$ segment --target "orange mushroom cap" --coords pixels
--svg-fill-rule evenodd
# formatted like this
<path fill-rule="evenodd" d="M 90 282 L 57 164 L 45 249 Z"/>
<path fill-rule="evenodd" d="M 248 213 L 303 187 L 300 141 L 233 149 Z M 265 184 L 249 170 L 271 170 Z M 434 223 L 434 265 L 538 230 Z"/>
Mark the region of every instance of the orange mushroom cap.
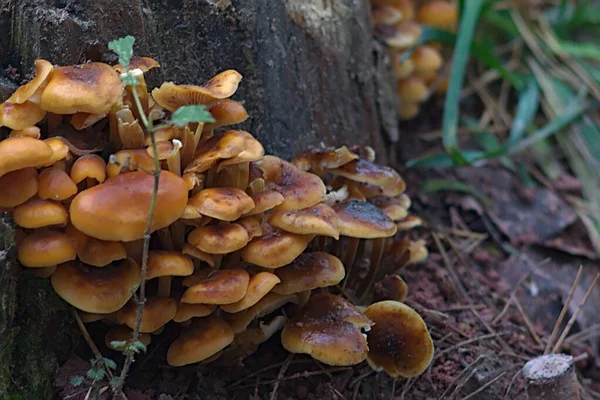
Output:
<path fill-rule="evenodd" d="M 219 160 L 231 158 L 241 153 L 246 147 L 246 142 L 247 138 L 243 131 L 230 130 L 225 132 L 217 134 L 199 145 L 195 153 L 192 161 L 185 168 L 184 173 L 192 172 L 201 173 L 206 171 L 216 164 Z"/>
<path fill-rule="evenodd" d="M 162 297 L 152 297 L 147 299 L 145 304 L 140 327 L 140 332 L 145 333 L 153 332 L 159 329 L 174 318 L 177 312 L 177 303 L 175 299 Z M 135 302 L 130 301 L 122 308 L 117 312 L 117 321 L 121 324 L 126 324 L 129 328 L 134 329 L 136 325 L 138 307 Z"/>
<path fill-rule="evenodd" d="M 53 156 L 53 151 L 51 147 L 42 140 L 26 137 L 13 137 L 0 141 L 0 177 L 9 172 L 29 167 L 39 167 L 51 161 Z"/>
<path fill-rule="evenodd" d="M 19 245 L 17 251 L 17 258 L 22 265 L 33 268 L 50 267 L 76 259 L 76 252 L 74 247 L 70 240 L 64 233 L 53 231 L 37 231 L 25 237 Z"/>
<path fill-rule="evenodd" d="M 187 256 L 179 252 L 173 251 L 151 251 L 148 253 L 147 268 L 147 274 L 146 279 L 150 280 L 157 277 L 168 276 L 190 276 L 194 271 L 194 266 L 192 260 Z"/>
<path fill-rule="evenodd" d="M 39 175 L 39 183 L 38 194 L 41 199 L 49 199 L 59 201 L 65 200 L 77 194 L 77 186 L 71 179 L 67 173 L 63 170 L 55 167 L 51 167 L 43 170 Z"/>
<path fill-rule="evenodd" d="M 333 286 L 341 282 L 345 275 L 345 268 L 341 261 L 335 256 L 322 252 L 315 252 L 313 253 L 304 253 L 299 256 L 291 263 L 283 267 L 277 269 L 273 272 L 282 281 L 273 288 L 273 293 L 284 294 L 288 294 L 297 293 L 322 287 Z"/>
<path fill-rule="evenodd" d="M 48 77 L 54 66 L 49 62 L 42 59 L 35 60 L 36 76 L 31 81 L 21 86 L 8 98 L 7 102 L 21 104 L 33 97 L 39 89 L 44 87 Z"/>
<path fill-rule="evenodd" d="M 274 274 L 267 272 L 260 272 L 252 277 L 251 276 L 245 296 L 237 302 L 230 304 L 224 304 L 219 307 L 224 311 L 230 313 L 240 312 L 241 311 L 249 308 L 254 305 L 270 292 L 273 287 L 280 282 L 280 279 Z"/>
<path fill-rule="evenodd" d="M 78 230 L 70 223 L 66 228 L 66 233 L 72 241 L 76 249 L 78 257 L 83 263 L 98 267 L 103 267 L 117 260 L 121 260 L 127 258 L 127 253 L 124 245 L 120 242 L 102 240 L 89 236 Z"/>
<path fill-rule="evenodd" d="M 243 299 L 247 292 L 250 277 L 247 271 L 240 269 L 228 269 L 218 271 L 203 280 L 188 288 L 184 293 L 181 301 L 185 303 L 202 304 L 230 304 L 235 303 Z"/>
<path fill-rule="evenodd" d="M 5 126 L 11 129 L 20 130 L 24 129 L 36 124 L 42 120 L 46 114 L 46 111 L 41 108 L 39 104 L 27 101 L 21 104 L 16 104 L 7 102 L 0 104 L 0 127 Z"/>
<path fill-rule="evenodd" d="M 34 197 L 15 208 L 13 215 L 16 224 L 24 228 L 32 229 L 55 225 L 60 225 L 65 226 L 68 221 L 68 213 L 61 203 L 49 200 L 44 200 Z"/>
<path fill-rule="evenodd" d="M 249 234 L 241 225 L 234 223 L 227 223 L 229 224 L 210 225 L 198 227 L 193 230 L 189 235 L 187 241 L 202 251 L 211 254 L 226 254 L 243 248 L 249 242 Z"/>
<path fill-rule="evenodd" d="M 194 207 L 200 214 L 224 221 L 233 221 L 237 219 L 242 215 L 253 209 L 255 205 L 251 197 L 243 191 L 239 189 L 227 187 L 220 187 L 205 189 L 192 196 L 188 201 L 188 205 Z"/>
<path fill-rule="evenodd" d="M 306 209 L 291 211 L 282 211 L 270 214 L 268 221 L 270 225 L 289 232 L 308 235 L 312 234 L 322 236 L 328 236 L 339 239 L 339 219 L 335 211 L 328 205 L 321 203 L 317 205 Z"/>
<path fill-rule="evenodd" d="M 106 164 L 102 158 L 95 154 L 89 154 L 80 157 L 76 160 L 71 168 L 70 177 L 77 184 L 88 178 L 92 178 L 101 184 L 106 180 Z"/>
<path fill-rule="evenodd" d="M 350 200 L 335 204 L 333 208 L 337 213 L 340 219 L 340 234 L 345 236 L 369 239 L 393 236 L 397 231 L 396 225 L 393 222 L 383 211 L 371 203 L 354 200 Z"/>
<path fill-rule="evenodd" d="M 37 194 L 38 188 L 38 174 L 36 169 L 32 167 L 30 167 L 10 172 L 0 177 L 0 191 L 2 192 L 2 196 L 0 196 L 0 207 L 7 208 L 12 208 L 22 204 Z"/>
<path fill-rule="evenodd" d="M 312 235 L 301 235 L 280 231 L 275 231 L 266 235 L 255 238 L 241 250 L 241 256 L 244 261 L 256 265 L 267 268 L 278 268 L 290 263 L 304 251 L 313 237 Z"/>

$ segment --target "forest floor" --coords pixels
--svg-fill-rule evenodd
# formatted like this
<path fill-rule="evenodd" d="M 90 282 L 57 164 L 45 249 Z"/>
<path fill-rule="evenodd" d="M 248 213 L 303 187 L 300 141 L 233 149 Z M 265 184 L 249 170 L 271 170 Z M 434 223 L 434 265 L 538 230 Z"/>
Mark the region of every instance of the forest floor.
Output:
<path fill-rule="evenodd" d="M 436 350 L 431 367 L 416 379 L 391 379 L 385 373 L 374 373 L 366 363 L 353 367 L 328 367 L 304 355 L 290 355 L 282 348 L 278 333 L 239 366 L 203 365 L 172 369 L 164 362 L 169 341 L 174 333 L 167 330 L 154 341 L 147 355 L 140 355 L 127 382 L 129 400 L 209 399 L 213 400 L 332 399 L 525 399 L 524 384 L 519 371 L 529 359 L 542 354 L 579 267 L 583 264 L 583 274 L 566 317 L 572 314 L 597 272 L 597 257 L 575 212 L 563 198 L 565 192 L 572 191 L 574 178 L 566 178 L 549 186 L 523 187 L 518 178 L 498 165 L 428 170 L 405 167 L 405 161 L 416 152 L 426 151 L 439 127 L 441 100 L 432 100 L 428 111 L 404 127 L 396 167 L 407 181 L 408 193 L 413 201 L 413 212 L 425 220 L 425 226 L 409 232 L 411 237 L 426 239 L 430 254 L 426 262 L 401 269 L 400 274 L 410 286 L 406 302 L 421 314 L 430 328 Z M 600 371 L 597 360 L 600 319 L 600 291 L 594 291 L 560 350 L 576 357 L 578 374 L 586 398 L 600 398 Z M 69 385 L 70 377 L 86 374 L 91 355 L 83 341 L 72 358 L 59 369 L 55 384 L 62 398 L 86 400 L 87 391 Z M 108 327 L 99 322 L 89 327 L 104 356 L 119 362 L 120 354 L 103 347 L 103 333 Z M 450 181 L 467 183 L 473 190 L 438 190 L 433 184 Z M 107 390 L 101 398 L 110 398 Z"/>

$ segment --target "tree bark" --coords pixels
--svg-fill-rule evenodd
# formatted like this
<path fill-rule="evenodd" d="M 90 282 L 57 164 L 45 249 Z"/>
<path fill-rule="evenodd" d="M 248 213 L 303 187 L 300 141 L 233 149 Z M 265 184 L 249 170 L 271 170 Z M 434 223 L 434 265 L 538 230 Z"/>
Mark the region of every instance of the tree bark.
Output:
<path fill-rule="evenodd" d="M 201 84 L 223 70 L 236 68 L 244 77 L 234 99 L 243 101 L 251 117 L 239 127 L 253 133 L 264 145 L 267 153 L 288 159 L 309 145 L 372 145 L 377 152 L 379 162 L 389 161 L 392 147 L 388 144 L 397 140 L 397 106 L 390 63 L 384 48 L 374 41 L 369 14 L 369 1 L 363 0 L 0 0 L 0 58 L 4 68 L 11 66 L 23 77 L 31 77 L 36 58 L 43 58 L 57 65 L 67 65 L 89 61 L 116 63 L 116 56 L 107 50 L 107 42 L 128 35 L 135 36 L 134 54 L 156 58 L 162 67 L 150 75 L 150 87 L 167 80 L 178 83 Z M 52 368 L 42 368 L 34 378 L 31 365 L 15 366 L 22 351 L 13 345 L 49 332 L 46 322 L 39 319 L 40 328 L 32 331 L 27 324 L 34 318 L 42 317 L 56 320 L 50 326 L 71 333 L 73 326 L 69 316 L 45 280 L 20 279 L 8 259 L 0 257 L 0 290 L 2 310 L 10 310 L 0 320 L 0 353 L 6 349 L 0 361 L 0 399 L 16 388 L 28 398 L 48 399 Z M 54 366 L 62 359 L 69 334 L 59 340 L 45 340 L 27 351 L 42 351 L 50 357 L 47 365 Z M 16 86 L 8 79 L 6 69 L 0 76 L 0 100 L 6 99 Z M 28 303 L 42 299 L 57 309 L 40 311 Z M 23 293 L 30 293 L 33 286 L 40 294 L 33 300 L 24 298 Z"/>

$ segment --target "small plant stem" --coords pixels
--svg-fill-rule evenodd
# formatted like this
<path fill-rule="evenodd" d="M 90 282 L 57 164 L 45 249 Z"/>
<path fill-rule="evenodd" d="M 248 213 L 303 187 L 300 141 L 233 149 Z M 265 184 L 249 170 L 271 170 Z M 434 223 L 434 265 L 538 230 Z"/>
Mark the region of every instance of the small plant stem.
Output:
<path fill-rule="evenodd" d="M 132 336 L 131 343 L 136 343 L 139 339 L 139 335 L 146 298 L 145 293 L 145 287 L 147 271 L 147 264 L 153 218 L 156 206 L 160 179 L 160 166 L 158 157 L 154 157 L 154 169 L 153 173 L 154 179 L 154 183 L 148 219 L 144 235 L 141 272 L 139 290 L 139 296 L 137 300 L 138 308 L 135 327 Z M 129 369 L 133 361 L 135 350 L 131 347 L 127 347 L 125 352 L 126 358 L 118 380 L 113 389 L 114 394 L 113 399 L 120 399 L 125 397 L 122 391 L 125 380 Z M 157 148 L 152 121 L 145 116 L 137 91 L 133 90 L 132 92 L 136 105 L 140 111 L 140 117 L 144 126 L 150 135 L 153 152 L 153 154 L 158 154 Z"/>

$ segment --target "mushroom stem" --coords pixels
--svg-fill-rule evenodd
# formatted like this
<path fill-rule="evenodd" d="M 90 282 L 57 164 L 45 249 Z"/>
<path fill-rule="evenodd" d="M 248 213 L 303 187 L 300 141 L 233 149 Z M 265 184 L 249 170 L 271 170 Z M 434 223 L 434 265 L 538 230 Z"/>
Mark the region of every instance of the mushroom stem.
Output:
<path fill-rule="evenodd" d="M 165 250 L 171 251 L 174 250 L 174 245 L 171 233 L 168 227 L 167 228 L 163 228 L 158 230 L 157 232 L 162 248 Z"/>
<path fill-rule="evenodd" d="M 217 172 L 217 166 L 213 166 L 206 172 L 206 176 L 204 188 L 210 188 L 215 187 L 215 183 Z"/>
<path fill-rule="evenodd" d="M 193 134 L 188 127 L 182 128 L 175 127 L 178 133 L 175 137 L 178 137 L 182 144 L 181 155 L 181 162 L 183 169 L 193 160 L 196 149 L 194 134 Z"/>
<path fill-rule="evenodd" d="M 200 142 L 205 140 L 212 136 L 212 132 L 211 130 L 210 135 L 206 134 L 207 135 L 203 134 L 204 126 L 205 128 L 205 124 L 206 123 L 203 122 L 199 123 L 195 131 L 194 136 L 194 148 L 195 150 Z"/>
<path fill-rule="evenodd" d="M 86 186 L 88 189 L 93 187 L 96 186 L 97 182 L 97 180 L 93 178 L 86 178 Z"/>
<path fill-rule="evenodd" d="M 575 373 L 573 357 L 565 354 L 548 354 L 533 359 L 526 363 L 523 368 L 522 372 L 527 384 L 527 392 L 529 400 L 580 400 L 580 395 Z"/>
<path fill-rule="evenodd" d="M 237 164 L 238 173 L 237 174 L 237 183 L 236 187 L 242 190 L 246 189 L 249 183 L 249 162 L 242 162 L 244 163 Z"/>
<path fill-rule="evenodd" d="M 157 295 L 161 297 L 169 297 L 170 295 L 171 289 L 171 285 L 172 277 L 170 276 L 163 276 L 158 278 L 158 288 Z"/>
<path fill-rule="evenodd" d="M 51 136 L 55 134 L 59 126 L 62 124 L 63 120 L 63 115 L 56 114 L 52 113 L 47 113 L 47 124 L 49 135 Z"/>
<path fill-rule="evenodd" d="M 186 225 L 181 221 L 177 221 L 169 227 L 173 244 L 173 249 L 178 251 L 182 250 L 185 243 L 185 235 Z"/>
<path fill-rule="evenodd" d="M 225 262 L 225 267 L 236 267 L 240 265 L 241 261 L 241 249 L 229 254 L 226 264 Z"/>
<path fill-rule="evenodd" d="M 298 307 L 300 308 L 304 306 L 308 301 L 310 297 L 312 291 L 311 290 L 308 290 L 297 293 L 298 299 Z"/>
<path fill-rule="evenodd" d="M 181 177 L 181 157 L 180 150 L 182 147 L 182 142 L 177 139 L 173 139 L 173 149 L 167 157 L 167 163 L 169 171 Z"/>
<path fill-rule="evenodd" d="M 387 240 L 389 238 L 378 238 L 373 240 L 373 246 L 371 254 L 369 270 L 368 274 L 365 280 L 368 283 L 364 290 L 363 295 L 359 298 L 359 303 L 362 304 L 366 297 L 371 293 L 371 289 L 375 282 L 381 262 Z"/>
<path fill-rule="evenodd" d="M 351 276 L 351 273 L 360 239 L 358 238 L 350 237 L 348 243 L 343 259 L 343 263 L 347 271 L 346 276 L 343 283 L 342 288 L 345 289 L 347 285 L 347 283 Z"/>

